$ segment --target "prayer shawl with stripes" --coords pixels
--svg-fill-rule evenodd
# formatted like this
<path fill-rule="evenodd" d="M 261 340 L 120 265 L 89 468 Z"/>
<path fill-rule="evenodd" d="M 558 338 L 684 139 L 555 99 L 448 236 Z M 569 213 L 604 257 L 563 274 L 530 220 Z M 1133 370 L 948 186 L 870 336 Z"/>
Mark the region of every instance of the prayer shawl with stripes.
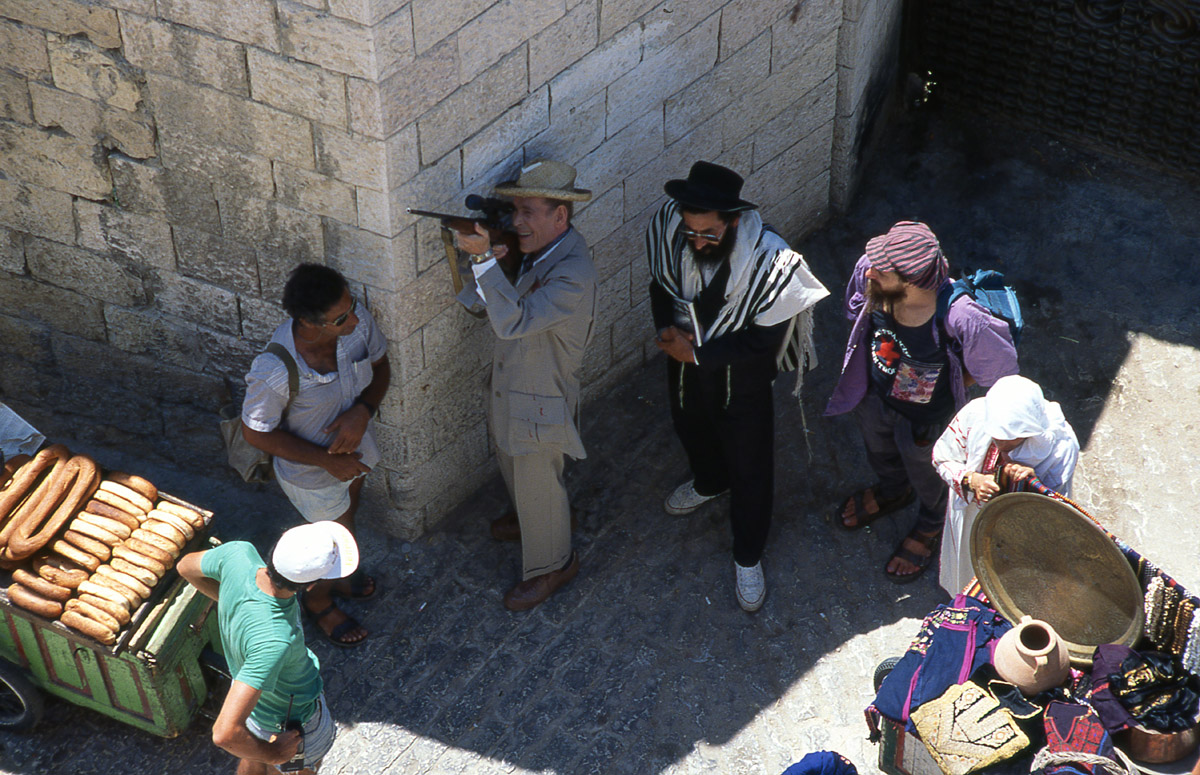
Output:
<path fill-rule="evenodd" d="M 816 352 L 813 343 L 812 306 L 830 293 L 813 275 L 800 254 L 790 249 L 781 236 L 763 222 L 757 211 L 748 211 L 740 214 L 735 243 L 729 258 L 730 274 L 726 287 L 724 304 L 702 335 L 701 344 L 752 324 L 768 327 L 790 320 L 791 325 L 777 358 L 777 366 L 784 371 L 798 370 L 795 394 L 799 395 L 803 373 L 816 366 Z M 683 219 L 677 203 L 670 199 L 652 219 L 647 231 L 647 251 L 652 279 L 673 297 L 684 302 L 692 301 L 702 289 L 702 279 L 689 241 L 677 231 Z"/>

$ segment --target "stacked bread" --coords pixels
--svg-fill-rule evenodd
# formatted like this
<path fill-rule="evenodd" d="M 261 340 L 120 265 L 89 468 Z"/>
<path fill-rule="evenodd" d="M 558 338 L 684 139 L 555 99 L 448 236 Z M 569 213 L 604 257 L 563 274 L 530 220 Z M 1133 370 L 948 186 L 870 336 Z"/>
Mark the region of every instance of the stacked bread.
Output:
<path fill-rule="evenodd" d="M 11 569 L 19 567 L 51 541 L 97 490 L 100 478 L 98 467 L 92 459 L 83 455 L 74 455 L 63 445 L 55 443 L 17 465 L 10 463 L 5 466 L 4 482 L 0 494 L 0 567 Z"/>
<path fill-rule="evenodd" d="M 144 478 L 115 472 L 102 479 L 84 504 L 62 526 L 66 531 L 32 562 L 32 573 L 21 566 L 13 571 L 14 584 L 8 588 L 9 599 L 15 604 L 47 618 L 59 618 L 64 625 L 108 645 L 115 642 L 117 633 L 130 622 L 133 613 L 172 566 L 186 544 L 205 523 L 200 512 L 159 498 L 157 488 Z"/>

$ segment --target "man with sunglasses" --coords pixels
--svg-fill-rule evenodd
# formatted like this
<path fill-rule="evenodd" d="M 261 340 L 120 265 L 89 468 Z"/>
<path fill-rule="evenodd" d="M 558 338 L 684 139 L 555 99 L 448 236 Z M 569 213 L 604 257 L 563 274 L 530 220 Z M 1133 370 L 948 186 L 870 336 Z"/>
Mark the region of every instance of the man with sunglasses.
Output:
<path fill-rule="evenodd" d="M 335 520 L 354 533 L 356 512 L 365 477 L 381 458 L 371 421 L 391 382 L 386 340 L 368 311 L 351 294 L 344 277 L 336 270 L 317 264 L 302 264 L 294 269 L 283 290 L 283 308 L 292 317 L 277 328 L 268 351 L 256 357 L 246 378 L 247 390 L 242 412 L 243 435 L 250 444 L 272 455 L 275 478 L 298 511 L 309 522 Z M 300 606 L 334 645 L 351 646 L 361 642 L 368 632 L 336 604 L 334 596 L 364 599 L 375 593 L 375 581 L 360 568 L 347 580 L 318 582 L 305 592 Z M 289 385 L 295 371 L 296 391 Z"/>
<path fill-rule="evenodd" d="M 651 306 L 657 333 L 657 346 L 667 354 L 668 395 L 673 425 L 687 456 L 692 476 L 667 497 L 663 507 L 671 515 L 685 515 L 728 490 L 737 600 L 745 611 L 758 611 L 767 595 L 762 560 L 770 527 L 773 497 L 774 437 L 773 383 L 779 371 L 800 367 L 798 376 L 815 364 L 811 333 L 811 306 L 829 294 L 803 261 L 740 195 L 743 181 L 735 171 L 701 160 L 693 165 L 686 180 L 669 180 L 663 188 L 670 198 L 652 220 L 647 233 Z"/>

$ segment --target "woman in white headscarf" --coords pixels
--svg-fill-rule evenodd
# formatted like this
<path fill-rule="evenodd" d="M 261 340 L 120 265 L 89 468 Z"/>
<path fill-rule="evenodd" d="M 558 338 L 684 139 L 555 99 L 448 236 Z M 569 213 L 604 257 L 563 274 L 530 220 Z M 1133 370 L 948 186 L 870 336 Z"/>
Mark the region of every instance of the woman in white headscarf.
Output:
<path fill-rule="evenodd" d="M 1058 403 L 1046 400 L 1040 387 L 1029 379 L 1014 375 L 1001 378 L 989 389 L 985 397 L 973 400 L 961 409 L 933 447 L 934 467 L 951 488 L 940 558 L 940 584 L 951 596 L 959 593 L 973 577 L 969 545 L 971 527 L 980 507 L 1001 491 L 996 472 L 1011 485 L 1035 476 L 1047 487 L 1068 496 L 1079 452 L 1078 441 L 1072 428 L 1066 421 Z"/>

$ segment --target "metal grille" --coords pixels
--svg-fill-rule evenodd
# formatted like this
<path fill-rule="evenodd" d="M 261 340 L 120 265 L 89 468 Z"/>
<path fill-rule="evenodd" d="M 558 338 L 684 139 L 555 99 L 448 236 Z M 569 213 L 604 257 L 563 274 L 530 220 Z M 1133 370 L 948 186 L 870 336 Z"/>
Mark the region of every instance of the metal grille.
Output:
<path fill-rule="evenodd" d="M 934 97 L 956 107 L 989 114 L 1001 114 L 1050 133 L 1090 143 L 1189 175 L 1200 175 L 1200 0 L 910 0 L 908 42 L 916 69 L 929 72 Z"/>

